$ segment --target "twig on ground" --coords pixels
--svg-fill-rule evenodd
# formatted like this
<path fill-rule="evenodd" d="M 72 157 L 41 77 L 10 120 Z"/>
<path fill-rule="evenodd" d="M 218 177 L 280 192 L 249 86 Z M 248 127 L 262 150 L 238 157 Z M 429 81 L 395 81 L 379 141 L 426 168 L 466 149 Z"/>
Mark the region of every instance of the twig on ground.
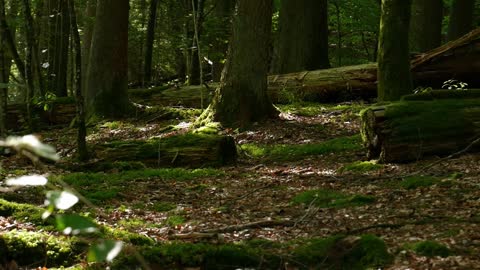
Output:
<path fill-rule="evenodd" d="M 263 221 L 258 221 L 244 224 L 232 225 L 219 228 L 215 229 L 211 229 L 202 231 L 202 233 L 223 233 L 230 232 L 239 231 L 247 229 L 259 228 L 270 227 L 281 226 L 290 227 L 294 226 L 295 222 L 290 220 L 261 220 Z"/>

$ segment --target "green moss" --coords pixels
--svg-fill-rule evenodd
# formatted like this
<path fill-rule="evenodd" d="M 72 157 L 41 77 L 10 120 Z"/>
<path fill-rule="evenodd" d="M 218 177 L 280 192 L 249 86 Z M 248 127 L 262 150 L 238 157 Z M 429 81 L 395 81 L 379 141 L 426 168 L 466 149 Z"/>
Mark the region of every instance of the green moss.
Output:
<path fill-rule="evenodd" d="M 357 195 L 349 195 L 338 192 L 331 190 L 326 190 L 323 189 L 319 190 L 312 190 L 300 193 L 293 198 L 292 201 L 293 204 L 303 204 L 307 206 L 312 204 L 318 207 L 325 208 L 342 208 L 346 207 L 359 206 L 375 202 L 375 198 L 373 196 Z"/>
<path fill-rule="evenodd" d="M 311 240 L 306 244 L 299 247 L 294 251 L 294 261 L 300 262 L 304 265 L 314 267 L 310 269 L 366 269 L 383 267 L 389 264 L 392 260 L 392 256 L 388 253 L 387 248 L 383 240 L 373 235 L 363 235 L 359 237 L 348 236 L 350 237 L 336 236 L 320 239 L 315 239 Z"/>
<path fill-rule="evenodd" d="M 218 122 L 209 122 L 202 126 L 201 126 L 194 131 L 195 133 L 208 134 L 219 134 L 222 128 L 220 123 Z"/>
<path fill-rule="evenodd" d="M 338 171 L 341 172 L 350 172 L 363 173 L 383 168 L 383 165 L 378 164 L 374 161 L 358 161 L 344 166 Z"/>
<path fill-rule="evenodd" d="M 452 254 L 449 248 L 442 244 L 435 241 L 421 241 L 423 242 L 419 242 L 411 244 L 406 244 L 405 247 L 414 251 L 418 254 L 423 256 L 432 257 L 438 256 L 443 257 L 447 257 L 451 255 Z"/>
<path fill-rule="evenodd" d="M 406 189 L 414 189 L 422 187 L 427 187 L 440 183 L 440 179 L 436 177 L 430 176 L 413 176 L 405 178 L 403 181 L 400 182 L 400 186 Z"/>
<path fill-rule="evenodd" d="M 19 220 L 23 221 L 27 221 L 37 225 L 45 225 L 45 221 L 41 217 L 45 209 L 28 204 L 23 204 L 11 202 L 7 201 L 3 199 L 0 199 L 0 216 L 4 216 L 6 217 L 11 216 Z"/>
<path fill-rule="evenodd" d="M 155 202 L 150 208 L 155 211 L 160 212 L 167 212 L 176 208 L 176 205 L 172 203 L 166 202 Z"/>
<path fill-rule="evenodd" d="M 108 171 L 115 170 L 122 171 L 137 170 L 141 170 L 146 168 L 145 164 L 141 162 L 137 161 L 117 161 L 113 162 L 109 162 L 101 163 L 96 167 L 96 171 Z"/>
<path fill-rule="evenodd" d="M 266 145 L 244 144 L 239 147 L 249 156 L 256 158 L 263 158 L 268 160 L 285 161 L 293 161 L 303 157 L 317 155 L 321 155 L 362 149 L 360 136 L 356 135 L 355 136 L 345 137 L 334 139 L 320 143 L 295 145 Z"/>
<path fill-rule="evenodd" d="M 327 113 L 338 112 L 344 114 L 358 114 L 366 105 L 358 103 L 348 104 L 333 105 L 329 104 L 324 104 L 304 102 L 295 102 L 295 103 L 284 105 L 277 105 L 281 112 L 294 114 L 300 116 L 312 117 Z"/>
<path fill-rule="evenodd" d="M 146 116 L 150 116 L 156 120 L 175 119 L 181 120 L 186 119 L 192 119 L 199 116 L 201 113 L 201 109 L 185 108 L 168 107 L 160 106 L 154 106 L 147 108 L 145 112 Z"/>
<path fill-rule="evenodd" d="M 183 216 L 177 215 L 171 215 L 166 219 L 165 223 L 170 226 L 173 227 L 183 224 L 187 221 L 186 220 Z"/>
<path fill-rule="evenodd" d="M 146 236 L 140 234 L 134 233 L 121 229 L 106 227 L 102 227 L 101 232 L 98 236 L 100 237 L 98 238 L 110 239 L 114 239 L 122 241 L 126 243 L 131 243 L 131 244 L 140 246 L 145 245 L 151 245 L 155 242 L 152 239 Z"/>
<path fill-rule="evenodd" d="M 35 232 L 29 232 L 13 230 L 14 231 L 4 232 L 0 237 L 0 249 L 22 265 L 34 266 L 33 265 L 43 266 L 46 261 L 47 266 L 67 266 L 80 261 L 80 255 L 85 248 L 85 245 L 78 242 L 74 238 L 70 238 L 61 236 L 54 236 L 43 233 Z"/>

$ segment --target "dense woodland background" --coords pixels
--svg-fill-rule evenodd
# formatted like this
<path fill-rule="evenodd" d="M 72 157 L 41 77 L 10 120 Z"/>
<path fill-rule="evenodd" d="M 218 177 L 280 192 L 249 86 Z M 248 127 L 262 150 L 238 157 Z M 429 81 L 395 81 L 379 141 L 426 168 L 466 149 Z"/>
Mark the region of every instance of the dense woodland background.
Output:
<path fill-rule="evenodd" d="M 71 266 L 78 269 L 210 269 L 477 269 L 480 261 L 478 166 L 480 103 L 480 79 L 480 1 L 470 0 L 67 0 L 0 0 L 0 139 L 0 194 L 0 270 L 34 269 Z M 41 144 L 40 137 L 57 149 Z"/>

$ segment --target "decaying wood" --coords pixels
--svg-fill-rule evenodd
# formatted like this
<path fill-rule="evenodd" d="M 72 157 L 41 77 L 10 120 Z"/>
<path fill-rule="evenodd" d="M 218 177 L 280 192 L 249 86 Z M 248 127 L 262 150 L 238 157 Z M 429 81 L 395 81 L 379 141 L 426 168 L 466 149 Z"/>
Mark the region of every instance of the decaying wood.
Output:
<path fill-rule="evenodd" d="M 184 134 L 169 137 L 139 141 L 119 141 L 96 145 L 94 150 L 99 163 L 119 161 L 139 161 L 150 167 L 193 167 L 220 166 L 235 163 L 237 155 L 235 143 L 232 137 L 219 135 L 193 134 Z"/>
<path fill-rule="evenodd" d="M 422 99 L 417 100 L 413 97 L 406 96 L 403 101 L 381 106 L 375 106 L 367 109 L 361 113 L 361 131 L 364 144 L 367 149 L 367 155 L 369 159 L 378 159 L 382 162 L 404 162 L 415 161 L 432 155 L 447 156 L 465 149 L 480 133 L 480 98 L 471 98 L 480 95 L 480 90 L 471 90 L 463 91 L 463 96 L 457 91 L 442 91 L 439 99 L 426 100 Z M 469 147 L 469 151 L 479 151 L 480 147 L 476 146 Z M 449 92 L 456 98 L 450 99 L 446 98 Z"/>

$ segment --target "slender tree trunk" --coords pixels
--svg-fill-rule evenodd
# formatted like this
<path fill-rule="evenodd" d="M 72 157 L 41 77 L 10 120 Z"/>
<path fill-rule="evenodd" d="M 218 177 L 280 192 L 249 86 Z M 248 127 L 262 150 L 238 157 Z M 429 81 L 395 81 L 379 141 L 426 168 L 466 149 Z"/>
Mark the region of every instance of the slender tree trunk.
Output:
<path fill-rule="evenodd" d="M 378 97 L 380 101 L 390 101 L 399 100 L 401 96 L 412 92 L 412 80 L 410 70 L 409 47 L 409 41 L 408 36 L 411 8 L 411 0 L 382 0 L 382 6 L 378 55 Z"/>
<path fill-rule="evenodd" d="M 226 63 L 219 88 L 216 93 L 210 106 L 199 119 L 219 121 L 224 127 L 245 127 L 254 122 L 275 116 L 276 111 L 267 95 L 267 77 L 271 39 L 272 8 L 273 4 L 271 0 L 239 0 L 237 4 L 236 13 L 233 20 L 233 30 Z"/>
<path fill-rule="evenodd" d="M 155 27 L 157 18 L 157 14 L 158 0 L 150 0 L 149 18 L 148 21 L 145 48 L 144 74 L 144 83 L 150 83 L 152 80 L 152 65 L 153 49 L 153 45 L 155 37 Z"/>
<path fill-rule="evenodd" d="M 88 0 L 86 5 L 85 14 L 84 30 L 83 39 L 82 46 L 83 44 L 82 53 L 82 73 L 83 71 L 82 77 L 83 81 L 84 81 L 82 85 L 85 86 L 86 84 L 87 73 L 91 46 L 93 33 L 95 22 L 97 0 Z M 82 92 L 85 93 L 85 89 L 82 89 Z"/>
<path fill-rule="evenodd" d="M 66 96 L 68 95 L 67 88 L 67 82 L 68 50 L 69 44 L 70 24 L 68 11 L 67 0 L 49 0 L 48 4 L 49 6 L 49 25 L 50 33 L 48 51 L 49 72 L 48 73 L 48 90 L 60 97 Z"/>
<path fill-rule="evenodd" d="M 279 74 L 294 72 L 305 70 L 314 70 L 330 67 L 328 56 L 328 7 L 327 0 L 282 0 L 280 11 L 279 35 L 277 54 L 274 65 L 274 73 Z"/>
<path fill-rule="evenodd" d="M 201 36 L 202 30 L 202 26 L 204 19 L 204 0 L 193 0 L 195 9 L 194 11 L 192 6 L 192 11 L 196 13 L 194 18 L 195 22 L 193 24 L 194 30 L 191 35 L 192 37 L 192 42 L 190 60 L 191 61 L 190 66 L 189 79 L 188 81 L 189 85 L 198 85 L 201 83 L 200 74 L 201 63 L 199 60 L 199 44 L 197 44 L 197 38 L 199 41 Z"/>
<path fill-rule="evenodd" d="M 412 9 L 412 13 L 410 25 L 410 48 L 412 52 L 418 52 L 420 53 L 428 51 L 441 45 L 441 35 L 443 16 L 443 0 L 413 0 Z"/>
<path fill-rule="evenodd" d="M 78 126 L 77 137 L 77 148 L 78 156 L 79 160 L 84 161 L 88 159 L 88 154 L 86 140 L 86 127 L 85 120 L 84 99 L 82 93 L 82 62 L 81 43 L 77 25 L 76 14 L 73 0 L 69 0 L 68 5 L 71 22 L 71 29 L 73 41 L 73 47 L 75 50 L 75 93 L 77 113 L 77 122 Z"/>
<path fill-rule="evenodd" d="M 128 33 L 129 11 L 129 0 L 97 0 L 96 20 L 92 42 L 89 64 L 87 83 L 87 105 L 89 109 L 89 113 L 102 117 L 114 118 L 121 117 L 128 115 L 132 112 L 133 107 L 128 98 L 127 94 L 128 78 Z"/>
<path fill-rule="evenodd" d="M 473 19 L 475 3 L 475 0 L 453 0 L 451 10 L 450 17 L 450 21 L 448 31 L 448 40 L 451 41 L 459 38 L 473 29 Z"/>
<path fill-rule="evenodd" d="M 31 15 L 31 10 L 29 0 L 23 0 L 22 3 L 23 3 L 24 13 L 26 21 L 26 35 L 27 43 L 25 65 L 25 72 L 26 96 L 25 101 L 27 113 L 27 118 L 29 127 L 32 131 L 34 129 L 33 124 L 32 115 L 32 111 L 31 107 L 34 96 L 34 83 L 32 62 L 33 60 L 34 36 L 33 23 L 33 19 Z"/>
<path fill-rule="evenodd" d="M 10 68 L 7 62 L 11 61 L 6 54 L 7 53 L 5 47 L 4 36 L 0 34 L 0 137 L 3 138 L 7 135 L 6 124 L 6 115 L 7 107 L 8 89 L 7 85 L 9 82 L 9 78 Z"/>
<path fill-rule="evenodd" d="M 15 64 L 22 79 L 25 80 L 26 77 L 25 72 L 25 65 L 20 56 L 17 50 L 12 32 L 9 27 L 6 20 L 5 9 L 5 0 L 0 0 L 0 33 L 3 37 L 5 46 L 12 57 Z"/>

